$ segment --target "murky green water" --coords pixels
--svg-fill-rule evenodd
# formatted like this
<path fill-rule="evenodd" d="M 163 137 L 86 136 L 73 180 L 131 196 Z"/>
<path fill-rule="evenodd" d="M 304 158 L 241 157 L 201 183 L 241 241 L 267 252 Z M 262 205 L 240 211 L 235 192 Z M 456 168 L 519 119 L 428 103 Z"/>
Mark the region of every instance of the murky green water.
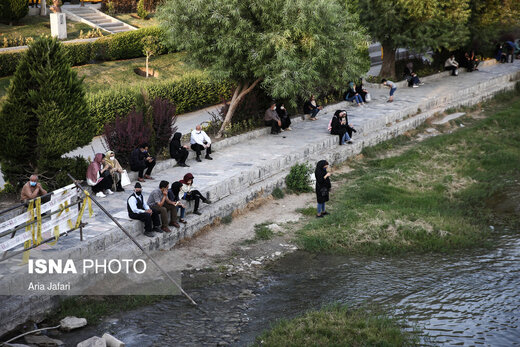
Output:
<path fill-rule="evenodd" d="M 413 255 L 401 257 L 354 257 L 316 256 L 301 252 L 291 254 L 253 276 L 227 279 L 222 283 L 190 291 L 201 309 L 192 307 L 183 298 L 178 297 L 147 307 L 115 316 L 96 327 L 92 327 L 62 336 L 63 340 L 72 345 L 95 334 L 99 336 L 108 331 L 132 346 L 214 345 L 228 343 L 241 346 L 250 344 L 258 334 L 279 318 L 289 318 L 325 304 L 339 302 L 353 305 L 376 303 L 386 308 L 389 313 L 416 325 L 429 336 L 429 343 L 441 345 L 455 345 L 520 346 L 520 235 L 510 233 L 497 236 L 493 249 L 480 249 L 447 255 Z M 244 289 L 252 290 L 255 296 L 248 295 Z"/>

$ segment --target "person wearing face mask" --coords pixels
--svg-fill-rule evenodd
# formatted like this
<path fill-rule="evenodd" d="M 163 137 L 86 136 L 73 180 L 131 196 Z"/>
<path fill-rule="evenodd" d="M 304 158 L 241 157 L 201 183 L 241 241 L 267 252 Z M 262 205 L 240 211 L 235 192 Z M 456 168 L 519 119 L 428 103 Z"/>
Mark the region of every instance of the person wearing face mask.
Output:
<path fill-rule="evenodd" d="M 185 162 L 188 156 L 188 151 L 189 147 L 185 145 L 183 146 L 181 143 L 182 134 L 180 132 L 176 132 L 173 137 L 170 143 L 169 147 L 170 153 L 170 157 L 177 161 L 178 166 L 183 167 L 190 167 Z"/>
<path fill-rule="evenodd" d="M 98 197 L 105 197 L 104 191 L 108 194 L 114 194 L 111 190 L 112 185 L 113 181 L 109 171 L 108 166 L 102 166 L 104 161 L 102 153 L 96 153 L 94 160 L 90 164 L 87 170 L 86 179 L 88 185 L 92 187 L 92 191 Z"/>
<path fill-rule="evenodd" d="M 271 127 L 271 134 L 279 134 L 279 133 L 284 130 L 281 130 L 281 126 L 282 124 L 277 112 L 276 111 L 276 104 L 273 100 L 270 107 L 265 111 L 264 120 L 265 125 Z"/>
<path fill-rule="evenodd" d="M 278 103 L 276 106 L 276 111 L 278 115 L 281 122 L 281 126 L 282 130 L 292 131 L 291 127 L 290 129 L 291 120 L 285 107 L 283 103 Z"/>
<path fill-rule="evenodd" d="M 47 194 L 46 190 L 42 188 L 41 184 L 38 181 L 38 176 L 34 174 L 32 175 L 31 175 L 29 180 L 30 181 L 25 184 L 24 185 L 21 192 L 21 202 L 24 203 L 28 201 Z"/>
<path fill-rule="evenodd" d="M 107 151 L 104 160 L 104 165 L 107 165 L 111 175 L 112 175 L 113 182 L 112 189 L 118 192 L 123 192 L 124 190 L 121 184 L 121 176 L 123 172 L 123 169 L 119 162 L 115 157 L 114 151 Z"/>
<path fill-rule="evenodd" d="M 201 125 L 197 125 L 195 130 L 191 132 L 190 140 L 191 148 L 197 153 L 196 160 L 201 163 L 200 154 L 201 156 L 201 151 L 205 149 L 206 151 L 205 159 L 211 160 L 214 159 L 210 156 L 211 152 L 211 140 L 207 134 L 203 131 Z"/>
<path fill-rule="evenodd" d="M 160 212 L 156 210 L 151 209 L 145 201 L 144 197 L 142 194 L 142 188 L 141 183 L 137 182 L 134 188 L 134 192 L 127 200 L 127 209 L 129 218 L 137 220 L 143 221 L 145 225 L 144 228 L 144 235 L 148 237 L 154 237 L 155 235 L 154 231 L 161 233 L 163 232 L 160 227 Z"/>

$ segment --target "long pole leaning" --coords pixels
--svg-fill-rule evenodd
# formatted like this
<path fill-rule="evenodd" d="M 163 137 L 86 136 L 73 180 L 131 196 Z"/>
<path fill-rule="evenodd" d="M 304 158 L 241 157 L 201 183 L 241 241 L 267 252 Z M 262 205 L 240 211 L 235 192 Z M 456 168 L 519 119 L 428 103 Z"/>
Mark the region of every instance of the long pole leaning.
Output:
<path fill-rule="evenodd" d="M 179 289 L 184 296 L 190 300 L 192 304 L 196 306 L 197 304 L 182 288 L 151 256 L 140 244 L 112 215 L 94 198 L 84 190 L 70 174 L 71 173 L 66 173 L 69 177 L 79 189 L 85 193 L 109 218 L 117 225 L 136 246 L 144 253 L 163 274 Z"/>

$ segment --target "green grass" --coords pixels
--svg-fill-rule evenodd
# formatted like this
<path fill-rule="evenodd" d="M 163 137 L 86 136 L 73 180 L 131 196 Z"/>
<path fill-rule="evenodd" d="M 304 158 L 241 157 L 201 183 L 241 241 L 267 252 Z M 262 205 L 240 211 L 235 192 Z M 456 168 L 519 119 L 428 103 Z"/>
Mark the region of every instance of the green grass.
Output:
<path fill-rule="evenodd" d="M 85 77 L 84 83 L 88 92 L 95 92 L 106 89 L 107 87 L 116 88 L 119 86 L 140 86 L 176 78 L 196 70 L 184 62 L 185 53 L 172 53 L 151 58 L 149 62 L 149 68 L 153 69 L 159 73 L 158 77 L 153 77 L 145 78 L 134 73 L 134 68 L 145 67 L 145 58 L 139 58 L 126 60 L 110 61 L 76 67 L 74 67 L 80 77 Z"/>
<path fill-rule="evenodd" d="M 406 332 L 400 322 L 379 312 L 368 309 L 349 309 L 344 306 L 335 305 L 316 311 L 312 311 L 291 320 L 281 320 L 269 330 L 257 337 L 255 346 L 367 346 L 413 346 L 419 343 L 417 332 Z"/>
<path fill-rule="evenodd" d="M 145 58 L 139 58 L 126 60 L 110 61 L 73 67 L 80 77 L 84 77 L 84 85 L 87 92 L 92 93 L 98 92 L 107 88 L 116 88 L 126 86 L 141 86 L 146 84 L 150 84 L 177 78 L 187 73 L 197 71 L 185 62 L 185 53 L 172 53 L 150 58 L 149 68 L 156 70 L 159 74 L 157 78 L 144 78 L 134 73 L 135 68 L 145 66 Z M 0 106 L 4 102 L 9 84 L 12 76 L 0 78 Z"/>
<path fill-rule="evenodd" d="M 12 26 L 6 24 L 0 23 L 0 45 L 3 45 L 3 37 L 12 38 L 20 38 L 18 37 L 26 38 L 30 37 L 35 38 L 42 35 L 49 35 L 51 34 L 49 17 L 35 16 L 26 16 L 17 23 Z M 85 33 L 93 28 L 83 23 L 67 20 L 67 40 L 79 38 L 81 29 Z"/>
<path fill-rule="evenodd" d="M 311 216 L 316 216 L 317 212 L 317 211 L 316 207 L 308 207 L 304 208 L 300 208 L 296 209 L 296 212 L 301 213 L 302 215 L 310 217 Z"/>
<path fill-rule="evenodd" d="M 130 25 L 135 27 L 140 28 L 158 25 L 158 23 L 155 19 L 153 13 L 148 15 L 147 19 L 142 19 L 138 17 L 136 13 L 126 13 L 124 14 L 116 14 L 114 17 Z"/>
<path fill-rule="evenodd" d="M 314 252 L 339 253 L 393 254 L 405 252 L 441 252 L 489 244 L 488 225 L 496 225 L 496 212 L 485 202 L 492 197 L 512 189 L 520 171 L 520 97 L 518 92 L 502 94 L 486 106 L 488 118 L 471 123 L 465 122 L 466 127 L 451 134 L 431 138 L 394 157 L 379 159 L 374 156 L 389 145 L 382 144 L 372 149 L 368 159 L 352 164 L 356 170 L 344 175 L 346 183 L 335 187 L 328 209 L 332 214 L 322 219 L 310 221 L 297 232 L 297 241 L 303 249 Z M 520 227 L 519 217 L 510 214 L 505 221 L 510 227 Z M 408 143 L 398 138 L 393 141 L 398 145 Z"/>
<path fill-rule="evenodd" d="M 266 223 L 257 224 L 254 226 L 255 234 L 255 240 L 267 240 L 271 239 L 274 235 L 273 231 L 267 227 L 269 225 L 273 223 L 269 222 L 264 222 Z"/>

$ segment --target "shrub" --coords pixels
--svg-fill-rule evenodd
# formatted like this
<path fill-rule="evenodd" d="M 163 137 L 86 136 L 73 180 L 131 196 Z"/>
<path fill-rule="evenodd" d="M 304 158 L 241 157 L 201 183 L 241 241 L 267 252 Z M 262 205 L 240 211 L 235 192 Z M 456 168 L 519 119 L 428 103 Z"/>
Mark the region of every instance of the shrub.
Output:
<path fill-rule="evenodd" d="M 145 7 L 144 0 L 139 0 L 137 4 L 137 14 L 140 18 L 145 19 L 150 14 L 146 11 Z"/>
<path fill-rule="evenodd" d="M 0 14 L 1 18 L 7 21 L 11 24 L 16 21 L 24 17 L 28 14 L 28 0 L 2 0 L 0 7 Z"/>
<path fill-rule="evenodd" d="M 7 97 L 0 114 L 0 158 L 4 175 L 10 182 L 17 183 L 24 181 L 31 172 L 47 170 L 53 174 L 57 169 L 48 164 L 60 158 L 64 154 L 78 147 L 89 143 L 94 134 L 88 113 L 82 81 L 68 63 L 63 45 L 56 38 L 40 37 L 24 53 L 9 87 Z"/>
<path fill-rule="evenodd" d="M 310 176 L 311 168 L 306 164 L 297 164 L 292 166 L 288 175 L 285 180 L 287 187 L 289 190 L 296 193 L 313 191 L 310 185 L 310 179 L 309 174 Z"/>
<path fill-rule="evenodd" d="M 276 199 L 280 199 L 284 198 L 285 194 L 284 194 L 283 190 L 277 187 L 277 188 L 274 189 L 271 195 Z"/>
<path fill-rule="evenodd" d="M 154 133 L 153 139 L 150 144 L 155 153 L 160 153 L 164 148 L 168 147 L 170 139 L 177 127 L 173 127 L 176 121 L 175 110 L 175 106 L 170 102 L 168 100 L 156 98 L 151 103 L 152 122 Z"/>
<path fill-rule="evenodd" d="M 73 158 L 60 158 L 47 163 L 49 171 L 59 169 L 55 173 L 54 177 L 49 186 L 50 189 L 56 189 L 68 185 L 72 183 L 71 179 L 68 177 L 67 173 L 70 173 L 73 178 L 78 179 L 85 179 L 86 174 L 89 164 L 88 160 L 78 156 Z"/>
<path fill-rule="evenodd" d="M 146 120 L 142 111 L 137 111 L 133 110 L 125 117 L 119 116 L 111 123 L 106 126 L 104 135 L 112 151 L 114 151 L 119 162 L 123 165 L 127 165 L 129 161 L 129 157 L 132 150 L 142 143 L 147 143 L 150 141 L 152 133 L 152 129 L 150 125 Z"/>
<path fill-rule="evenodd" d="M 102 133 L 104 128 L 108 123 L 112 122 L 119 116 L 126 116 L 132 109 L 143 109 L 144 101 L 142 95 L 138 89 L 133 87 L 131 88 L 109 89 L 93 94 L 87 94 L 87 102 L 90 116 L 94 124 L 96 130 L 96 134 Z"/>
<path fill-rule="evenodd" d="M 136 10 L 136 1 L 132 0 L 112 0 L 111 2 L 112 4 L 114 13 L 128 13 L 135 12 Z"/>

